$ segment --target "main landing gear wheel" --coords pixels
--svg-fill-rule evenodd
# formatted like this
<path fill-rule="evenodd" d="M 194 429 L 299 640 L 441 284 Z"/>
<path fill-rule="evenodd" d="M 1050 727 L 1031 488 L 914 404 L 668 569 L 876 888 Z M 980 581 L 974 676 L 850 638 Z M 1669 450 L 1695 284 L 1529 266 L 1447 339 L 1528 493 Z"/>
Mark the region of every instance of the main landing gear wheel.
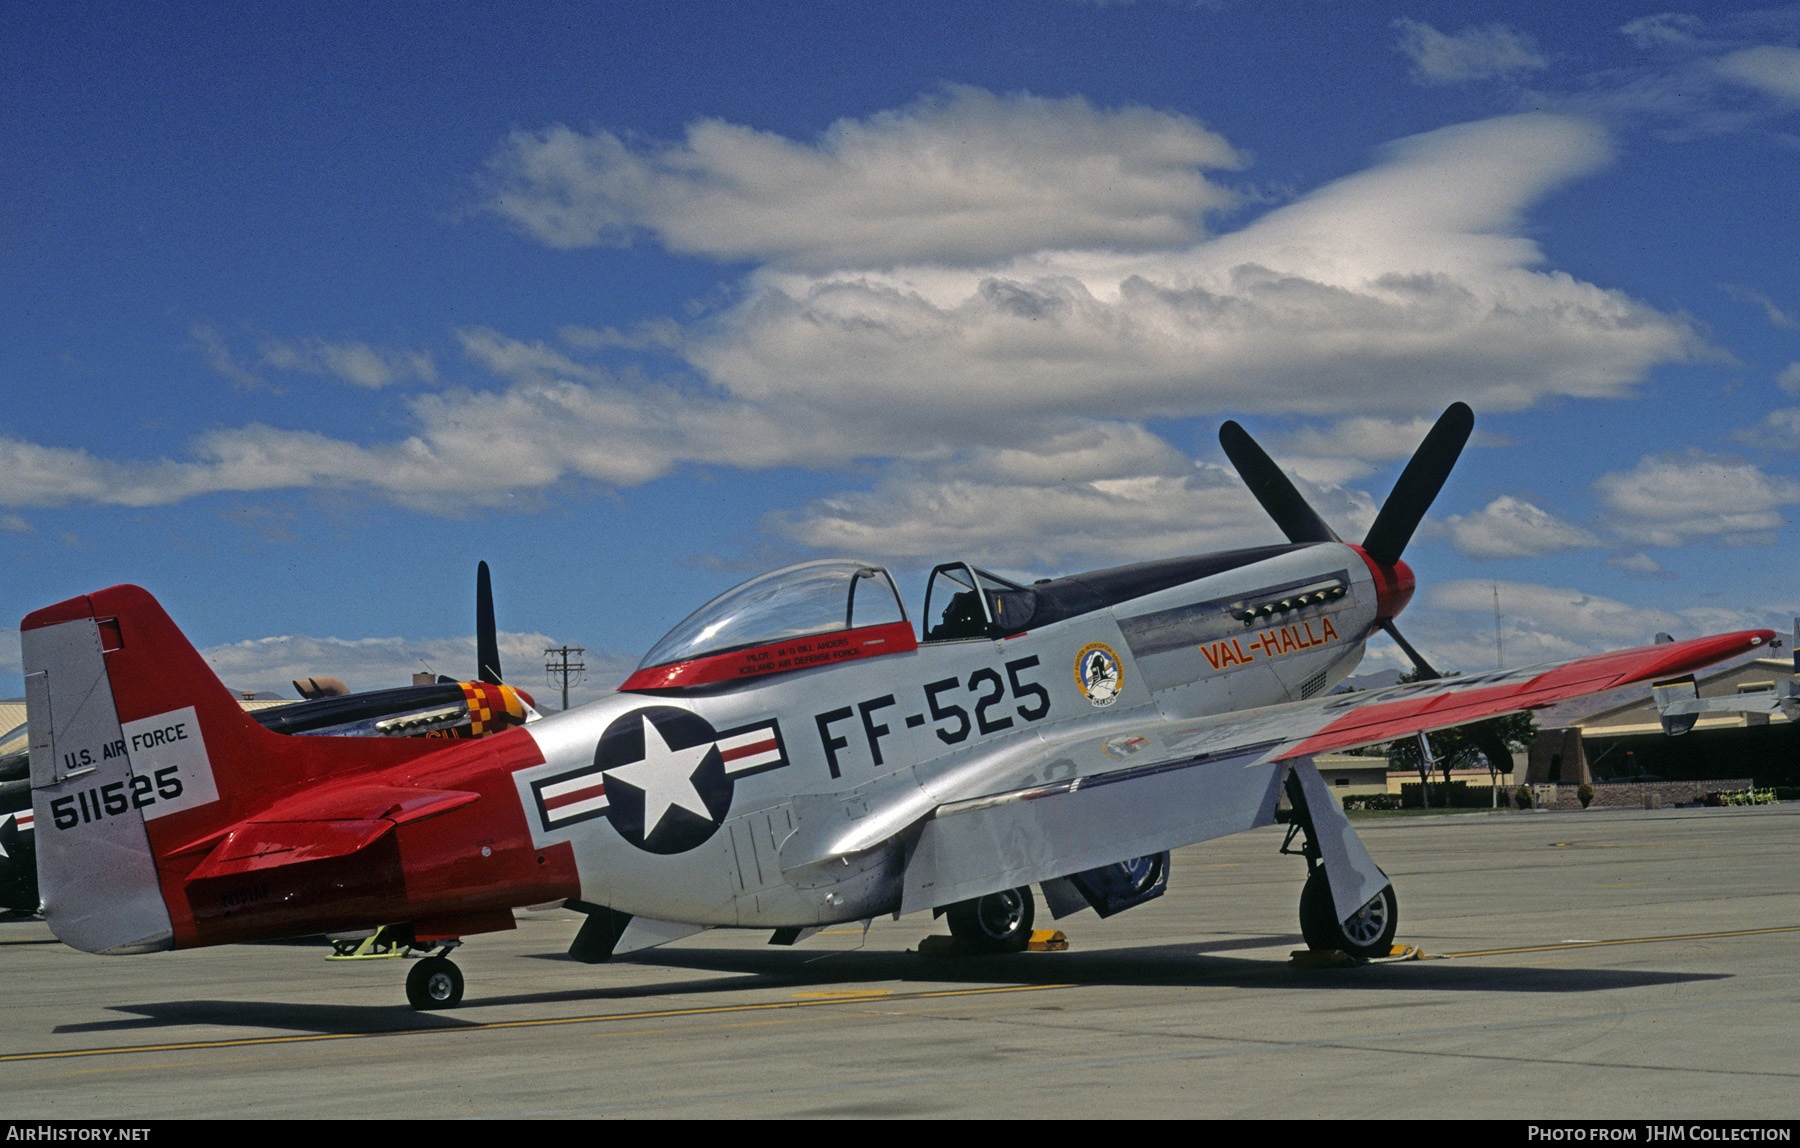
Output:
<path fill-rule="evenodd" d="M 1343 952 L 1351 956 L 1366 959 L 1389 956 L 1397 926 L 1397 897 L 1391 884 L 1384 886 L 1380 893 L 1343 923 L 1339 922 L 1325 871 L 1320 866 L 1309 876 L 1300 899 L 1299 915 L 1302 934 L 1309 948 L 1314 950 Z"/>
<path fill-rule="evenodd" d="M 453 1008 L 459 1004 L 463 996 L 464 980 L 460 969 L 447 958 L 434 956 L 419 960 L 409 972 L 406 985 L 408 998 L 414 1008 L 423 1011 Z"/>
<path fill-rule="evenodd" d="M 1028 886 L 991 894 L 950 906 L 945 914 L 952 935 L 977 950 L 992 953 L 1020 952 L 1026 948 L 1031 936 L 1035 911 L 1033 898 Z"/>

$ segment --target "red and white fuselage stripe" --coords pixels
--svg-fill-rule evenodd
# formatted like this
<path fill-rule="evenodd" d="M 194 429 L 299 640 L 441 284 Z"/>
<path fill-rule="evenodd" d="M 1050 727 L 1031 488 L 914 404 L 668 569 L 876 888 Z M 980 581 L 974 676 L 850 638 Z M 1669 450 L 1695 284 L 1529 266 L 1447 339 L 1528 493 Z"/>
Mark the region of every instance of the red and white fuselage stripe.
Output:
<path fill-rule="evenodd" d="M 608 805 L 602 771 L 595 771 L 543 787 L 541 794 L 547 819 L 553 824 L 567 819 L 605 810 Z"/>
<path fill-rule="evenodd" d="M 719 738 L 716 744 L 728 776 L 785 763 L 784 756 L 772 722 Z"/>

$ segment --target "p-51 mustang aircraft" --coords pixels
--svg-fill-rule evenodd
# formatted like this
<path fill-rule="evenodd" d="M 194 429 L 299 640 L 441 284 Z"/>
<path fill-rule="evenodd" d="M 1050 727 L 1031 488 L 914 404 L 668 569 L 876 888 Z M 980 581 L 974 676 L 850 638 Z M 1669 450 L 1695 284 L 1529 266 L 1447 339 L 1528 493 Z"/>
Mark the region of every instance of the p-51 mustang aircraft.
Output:
<path fill-rule="evenodd" d="M 1661 682 L 1772 641 L 1767 629 L 1674 642 L 1555 664 L 1332 696 L 1380 628 L 1432 675 L 1393 625 L 1415 587 L 1402 553 L 1473 429 L 1469 408 L 1454 404 L 1425 439 L 1361 545 L 1344 544 L 1237 424 L 1220 432 L 1227 454 L 1290 543 L 1164 560 L 1018 585 L 960 561 L 935 568 L 917 633 L 885 569 L 832 559 L 776 570 L 716 597 L 663 638 L 613 695 L 471 742 L 282 736 L 245 715 L 153 598 L 138 587 L 116 586 L 36 611 L 21 622 L 32 745 L 30 761 L 45 915 L 61 940 L 86 951 L 116 955 L 381 926 L 427 956 L 410 971 L 407 996 L 420 1009 L 457 1005 L 463 976 L 443 954 L 470 935 L 513 927 L 514 908 L 559 900 L 588 914 L 570 953 L 594 962 L 715 927 L 759 928 L 786 944 L 827 925 L 928 910 L 947 913 L 952 932 L 979 948 L 1019 949 L 1033 925 L 1035 883 L 1056 916 L 1090 906 L 1105 916 L 1147 901 L 1165 888 L 1168 849 L 1272 823 L 1281 793 L 1289 795 L 1308 872 L 1299 911 L 1308 944 L 1367 956 L 1387 953 L 1397 924 L 1397 899 L 1310 761 L 1314 754 L 1467 723 L 1633 682 Z"/>

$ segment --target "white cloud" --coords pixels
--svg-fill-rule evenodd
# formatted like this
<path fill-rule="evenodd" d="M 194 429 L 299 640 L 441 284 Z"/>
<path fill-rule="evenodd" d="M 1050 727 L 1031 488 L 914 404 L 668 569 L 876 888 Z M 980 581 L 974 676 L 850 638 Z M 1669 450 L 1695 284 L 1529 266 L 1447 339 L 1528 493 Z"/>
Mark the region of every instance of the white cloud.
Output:
<path fill-rule="evenodd" d="M 639 321 L 626 333 L 610 327 L 596 329 L 569 325 L 559 328 L 558 337 L 571 347 L 586 350 L 615 347 L 631 350 L 670 350 L 678 348 L 684 339 L 683 329 L 671 319 Z"/>
<path fill-rule="evenodd" d="M 0 506 L 53 506 L 75 501 L 120 502 L 131 504 L 139 483 L 133 479 L 145 469 L 97 459 L 85 450 L 44 446 L 9 438 L 0 438 Z M 158 469 L 160 477 L 173 481 L 181 468 L 164 462 Z"/>
<path fill-rule="evenodd" d="M 1647 49 L 1667 45 L 1685 45 L 1694 42 L 1695 34 L 1701 23 L 1698 17 L 1688 14 L 1671 12 L 1635 19 L 1622 26 L 1619 31 L 1640 48 Z"/>
<path fill-rule="evenodd" d="M 1475 579 L 1446 582 L 1431 588 L 1427 600 L 1433 609 L 1478 614 L 1492 619 L 1497 586 L 1503 619 L 1510 618 L 1522 633 L 1538 634 L 1537 644 L 1558 651 L 1552 656 L 1573 656 L 1598 650 L 1651 644 L 1656 632 L 1684 628 L 1682 618 L 1675 613 L 1633 605 L 1571 588 Z"/>
<path fill-rule="evenodd" d="M 1482 669 L 1495 667 L 1494 613 L 1497 589 L 1501 616 L 1501 641 L 1506 667 L 1517 667 L 1651 644 L 1659 630 L 1683 638 L 1776 624 L 1780 610 L 1700 608 L 1676 611 L 1648 608 L 1570 588 L 1529 583 L 1472 579 L 1442 583 L 1423 591 L 1400 623 L 1410 640 L 1441 668 Z"/>
<path fill-rule="evenodd" d="M 813 501 L 799 510 L 772 514 L 763 521 L 768 531 L 811 548 L 901 563 L 950 554 L 1009 569 L 1059 572 L 1242 546 L 1283 542 L 1282 535 L 1230 468 L 1193 462 L 1141 429 L 1120 423 L 1072 427 L 1022 448 L 979 448 L 951 461 L 895 466 L 870 489 Z M 1374 502 L 1363 492 L 1314 484 L 1296 476 L 1306 498 L 1347 537 L 1359 537 L 1374 517 Z"/>
<path fill-rule="evenodd" d="M 971 478 L 905 474 L 883 479 L 870 490 L 814 501 L 800 511 L 771 514 L 763 525 L 772 532 L 812 548 L 900 563 L 936 556 L 955 556 L 1007 569 L 1062 570 L 1071 565 L 1098 567 L 1238 545 L 1282 542 L 1280 534 L 1235 477 L 1215 467 L 1202 467 L 1186 477 L 1151 475 L 1044 486 L 1027 483 L 982 482 Z"/>
<path fill-rule="evenodd" d="M 862 410 L 919 408 L 970 416 L 1007 411 L 1149 415 L 1239 410 L 1321 413 L 1433 408 L 1460 397 L 1484 409 L 1517 409 L 1546 394 L 1621 396 L 1654 364 L 1694 354 L 1700 343 L 1686 322 L 1563 274 L 1540 271 L 1537 245 L 1515 234 L 1522 210 L 1549 189 L 1604 162 L 1610 151 L 1603 132 L 1579 120 L 1527 115 L 1460 126 L 1401 141 L 1372 169 L 1342 180 L 1229 234 L 1189 247 L 1133 256 L 1079 251 L 1046 252 L 986 268 L 909 267 L 825 275 L 764 271 L 752 278 L 747 299 L 692 346 L 689 358 L 714 381 L 753 402 L 796 400 Z"/>
<path fill-rule="evenodd" d="M 13 533 L 27 533 L 34 532 L 35 528 L 28 520 L 16 515 L 0 515 L 0 528 Z"/>
<path fill-rule="evenodd" d="M 812 144 L 712 118 L 691 124 L 682 143 L 643 143 L 602 131 L 583 134 L 560 124 L 537 132 L 516 132 L 491 163 L 496 178 L 487 205 L 548 245 L 564 248 L 627 243 L 643 232 L 671 251 L 819 270 L 923 259 L 949 264 L 977 263 L 1053 246 L 1152 248 L 1190 241 L 1201 234 L 1201 217 L 1236 199 L 1199 173 L 1242 164 L 1235 149 L 1189 117 L 1142 108 L 1097 109 L 1081 98 L 1047 99 L 952 86 L 901 109 L 833 124 Z"/>
<path fill-rule="evenodd" d="M 264 336 L 257 339 L 256 365 L 278 371 L 328 376 L 371 389 L 411 379 L 434 384 L 439 376 L 428 352 L 399 349 L 380 349 L 358 340 L 334 342 L 316 337 L 294 340 Z M 270 387 L 268 380 L 241 362 L 219 330 L 207 324 L 197 323 L 190 326 L 189 335 L 212 369 L 246 388 Z"/>
<path fill-rule="evenodd" d="M 1147 477 L 1184 477 L 1192 468 L 1192 462 L 1162 439 L 1139 426 L 1130 423 L 1082 422 L 1057 428 L 1040 439 L 1014 446 L 984 446 L 956 468 L 958 476 L 983 481 L 1049 484 Z"/>
<path fill-rule="evenodd" d="M 1800 104 L 1800 50 L 1792 46 L 1799 24 L 1794 7 L 1727 12 L 1715 4 L 1705 20 L 1686 14 L 1666 13 L 1629 22 L 1619 30 L 1648 54 L 1643 63 L 1591 72 L 1559 90 L 1533 90 L 1524 97 L 1535 108 L 1595 115 L 1624 126 L 1651 126 L 1666 139 L 1681 141 L 1708 135 L 1737 133 L 1767 125 L 1773 128 L 1772 141 L 1785 145 L 1790 139 L 1778 124 Z"/>
<path fill-rule="evenodd" d="M 455 332 L 465 353 L 497 377 L 520 383 L 539 383 L 574 380 L 590 383 L 606 383 L 610 377 L 606 371 L 579 362 L 573 358 L 540 342 L 529 343 L 511 338 L 489 328 L 469 328 Z"/>
<path fill-rule="evenodd" d="M 1717 70 L 1729 79 L 1784 101 L 1800 102 L 1800 50 L 1785 46 L 1763 45 L 1734 52 L 1716 61 Z"/>
<path fill-rule="evenodd" d="M 1454 546 L 1463 554 L 1477 559 L 1532 557 L 1599 545 L 1599 539 L 1589 532 L 1560 519 L 1525 501 L 1509 496 L 1500 496 L 1475 514 L 1450 516 L 1446 521 Z"/>
<path fill-rule="evenodd" d="M 1782 408 L 1770 412 L 1759 426 L 1735 431 L 1733 438 L 1750 446 L 1765 450 L 1788 451 L 1800 450 L 1800 408 Z"/>
<path fill-rule="evenodd" d="M 492 336 L 475 341 L 491 369 L 512 371 L 513 384 L 497 392 L 450 391 L 417 396 L 408 403 L 416 424 L 414 433 L 391 443 L 364 446 L 312 432 L 253 425 L 204 433 L 191 446 L 193 461 L 111 462 L 85 452 L 0 438 L 0 506 L 52 506 L 84 501 L 133 506 L 161 505 L 208 493 L 303 488 L 369 489 L 407 507 L 452 514 L 480 505 L 496 505 L 575 476 L 622 487 L 647 482 L 686 462 L 753 468 L 789 464 L 833 465 L 870 453 L 906 454 L 908 442 L 929 449 L 936 441 L 922 434 L 902 435 L 877 425 L 826 418 L 801 410 L 774 410 L 567 363 L 540 347 Z M 592 382 L 562 378 L 564 366 Z"/>
<path fill-rule="evenodd" d="M 1313 457 L 1346 457 L 1364 460 L 1381 461 L 1410 458 L 1436 422 L 1436 416 L 1422 416 L 1406 420 L 1363 416 L 1341 420 L 1328 429 L 1309 427 L 1285 437 L 1281 442 L 1282 453 Z"/>
<path fill-rule="evenodd" d="M 1674 547 L 1709 538 L 1723 545 L 1765 545 L 1774 542 L 1774 531 L 1786 523 L 1779 508 L 1800 502 L 1800 483 L 1781 476 L 1772 476 L 1743 461 L 1691 451 L 1684 455 L 1663 454 L 1644 457 L 1633 471 L 1604 474 L 1593 485 L 1610 514 L 1609 524 L 1621 537 L 1647 546 Z"/>
<path fill-rule="evenodd" d="M 1340 485 L 1361 478 L 1376 469 L 1371 463 L 1410 458 L 1434 425 L 1437 417 L 1422 416 L 1406 420 L 1366 416 L 1359 416 L 1341 420 L 1329 428 L 1307 427 L 1276 440 L 1271 453 L 1284 468 L 1317 484 Z M 1468 441 L 1471 446 L 1507 445 L 1503 439 L 1477 430 Z"/>
<path fill-rule="evenodd" d="M 1453 34 L 1444 34 L 1427 24 L 1401 17 L 1393 25 L 1400 32 L 1397 48 L 1412 61 L 1411 76 L 1421 83 L 1438 85 L 1506 77 L 1547 67 L 1548 62 L 1529 35 L 1497 23 L 1467 27 Z"/>
<path fill-rule="evenodd" d="M 277 370 L 332 376 L 355 385 L 373 389 L 402 381 L 415 380 L 434 384 L 439 377 L 430 355 L 420 351 L 377 349 L 362 341 L 335 343 L 316 338 L 296 341 L 268 338 L 259 341 L 258 348 L 263 363 Z"/>
<path fill-rule="evenodd" d="M 213 370 L 245 388 L 260 388 L 269 386 L 267 381 L 238 362 L 223 336 L 210 324 L 196 323 L 190 326 L 189 335 L 207 363 Z"/>
<path fill-rule="evenodd" d="M 818 242 L 802 249 L 739 221 L 732 241 L 782 264 L 753 272 L 733 307 L 682 330 L 666 321 L 625 333 L 566 327 L 555 345 L 474 327 L 455 332 L 467 357 L 504 383 L 498 390 L 437 392 L 409 397 L 410 423 L 389 441 L 363 444 L 258 424 L 203 433 L 185 458 L 119 464 L 75 450 L 0 439 L 0 506 L 45 506 L 83 500 L 147 506 L 212 492 L 317 487 L 369 490 L 407 506 L 452 513 L 506 502 L 573 477 L 628 487 L 685 465 L 829 467 L 860 459 L 971 460 L 977 444 L 1036 451 L 1073 423 L 1238 411 L 1366 416 L 1332 431 L 1334 453 L 1287 459 L 1295 471 L 1329 487 L 1361 476 L 1365 456 L 1389 456 L 1424 423 L 1406 420 L 1458 398 L 1484 409 L 1519 409 L 1546 395 L 1624 396 L 1652 365 L 1696 354 L 1701 341 L 1685 321 L 1542 266 L 1541 251 L 1521 233 L 1523 211 L 1553 188 L 1606 162 L 1611 148 L 1603 131 L 1577 119 L 1529 114 L 1464 125 L 1397 142 L 1375 164 L 1228 234 L 1191 243 L 1196 227 L 1142 235 L 1160 249 L 1048 249 L 971 267 L 971 254 L 1043 243 L 1062 228 L 1043 220 L 974 248 L 962 198 L 920 194 L 910 223 L 882 233 L 883 256 L 911 260 L 883 270 L 806 271 L 807 260 L 863 258 L 872 240 L 809 198 L 757 201 Z M 680 170 L 730 154 L 740 183 L 796 149 L 849 183 L 819 193 L 863 206 L 899 187 L 930 186 L 948 170 L 987 187 L 955 157 L 1002 126 L 1013 130 L 998 162 L 1014 180 L 1045 173 L 1059 209 L 1104 220 L 1133 220 L 1140 193 L 1056 173 L 1085 147 L 1121 170 L 1190 171 L 1201 156 L 1230 160 L 1231 150 L 1182 117 L 956 89 L 907 108 L 835 127 L 817 147 L 734 129 L 702 146 L 637 149 Z M 429 369 L 403 352 L 315 340 L 267 346 L 286 369 L 330 369 L 367 383 Z M 668 383 L 597 367 L 584 356 L 626 344 L 675 350 L 701 375 Z M 710 197 L 670 197 L 661 241 L 716 221 Z M 1182 209 L 1190 221 L 1212 194 L 1193 184 Z M 1107 241 L 1099 224 L 1073 232 L 1082 243 Z M 946 473 L 907 481 L 976 480 Z"/>
<path fill-rule="evenodd" d="M 1727 294 L 1754 303 L 1763 309 L 1771 324 L 1784 330 L 1800 330 L 1800 319 L 1784 310 L 1777 302 L 1767 295 L 1750 288 L 1725 283 L 1722 288 Z"/>
<path fill-rule="evenodd" d="M 1643 552 L 1638 552 L 1628 555 L 1617 555 L 1607 558 L 1606 564 L 1640 576 L 1651 576 L 1661 573 L 1663 569 L 1660 564 Z"/>

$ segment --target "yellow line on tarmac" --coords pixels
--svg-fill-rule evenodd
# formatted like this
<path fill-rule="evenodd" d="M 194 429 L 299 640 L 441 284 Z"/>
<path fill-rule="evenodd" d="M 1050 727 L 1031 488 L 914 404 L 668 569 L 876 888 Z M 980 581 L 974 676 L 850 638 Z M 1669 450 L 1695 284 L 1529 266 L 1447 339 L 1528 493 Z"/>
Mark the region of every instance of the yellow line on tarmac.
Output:
<path fill-rule="evenodd" d="M 1757 929 L 1608 940 L 1578 941 L 1547 945 L 1441 954 L 1443 958 L 1456 958 L 1524 953 L 1578 948 L 1720 938 L 1766 934 L 1800 932 L 1800 925 Z"/>
<path fill-rule="evenodd" d="M 1077 988 L 1074 983 L 895 993 L 890 990 L 871 990 L 864 993 L 820 999 L 795 1000 L 532 1020 L 479 1023 L 449 1027 L 404 1029 L 362 1033 L 330 1033 L 278 1036 L 7 1054 L 0 1054 L 0 1063 L 77 1058 L 121 1054 L 228 1048 L 402 1036 L 443 1035 L 496 1030 L 792 1009 L 850 1004 L 950 998 Z"/>

